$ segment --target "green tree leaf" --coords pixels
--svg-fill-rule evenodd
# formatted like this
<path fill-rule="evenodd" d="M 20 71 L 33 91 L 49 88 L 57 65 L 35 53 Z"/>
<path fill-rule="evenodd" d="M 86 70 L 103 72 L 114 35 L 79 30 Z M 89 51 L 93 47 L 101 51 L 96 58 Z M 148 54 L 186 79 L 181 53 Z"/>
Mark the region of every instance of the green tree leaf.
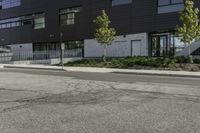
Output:
<path fill-rule="evenodd" d="M 96 25 L 96 30 L 94 34 L 95 38 L 97 41 L 99 43 L 104 46 L 104 62 L 106 59 L 106 47 L 109 45 L 111 45 L 115 38 L 116 32 L 117 31 L 113 28 L 109 28 L 111 27 L 109 26 L 111 22 L 109 19 L 108 15 L 106 14 L 105 10 L 103 10 L 101 15 L 97 17 L 94 21 L 94 22 Z"/>

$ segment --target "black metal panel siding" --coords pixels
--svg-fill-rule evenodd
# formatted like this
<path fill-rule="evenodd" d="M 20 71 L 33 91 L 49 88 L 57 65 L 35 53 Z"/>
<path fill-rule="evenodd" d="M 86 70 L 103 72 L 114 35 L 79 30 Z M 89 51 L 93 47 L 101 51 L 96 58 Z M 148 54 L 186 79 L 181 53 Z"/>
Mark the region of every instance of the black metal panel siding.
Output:
<path fill-rule="evenodd" d="M 93 20 L 98 15 L 99 15 L 101 10 L 105 9 L 108 13 L 111 18 L 112 22 L 112 26 L 116 28 L 119 35 L 131 34 L 145 32 L 153 32 L 171 30 L 175 27 L 178 22 L 178 13 L 157 14 L 157 0 L 133 0 L 133 4 L 111 7 L 110 0 L 48 0 L 22 0 L 22 6 L 4 10 L 0 10 L 0 19 L 5 19 L 25 15 L 34 13 L 45 12 L 46 16 L 46 29 L 35 30 L 30 26 L 17 27 L 8 29 L 0 29 L 0 44 L 5 44 L 37 42 L 48 42 L 59 41 L 60 32 L 63 32 L 64 37 L 63 38 L 64 41 L 71 40 L 75 40 L 93 38 L 94 27 Z M 82 5 L 84 10 L 76 16 L 76 24 L 67 26 L 59 27 L 59 9 L 69 7 L 76 6 L 78 5 Z M 199 5 L 199 0 L 197 1 L 198 5 Z"/>

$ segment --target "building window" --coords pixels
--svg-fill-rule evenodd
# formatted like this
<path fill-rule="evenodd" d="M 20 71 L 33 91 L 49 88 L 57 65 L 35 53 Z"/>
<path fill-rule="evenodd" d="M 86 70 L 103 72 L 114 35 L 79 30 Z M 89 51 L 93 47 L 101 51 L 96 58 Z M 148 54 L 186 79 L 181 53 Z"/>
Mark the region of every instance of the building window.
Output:
<path fill-rule="evenodd" d="M 151 37 L 151 55 L 154 57 L 170 57 L 175 55 L 176 53 L 181 51 L 186 47 L 184 43 L 180 41 L 179 37 L 174 35 L 171 33 L 162 33 L 160 34 L 152 34 Z"/>
<path fill-rule="evenodd" d="M 80 12 L 82 9 L 82 7 L 78 6 L 80 7 L 75 7 L 62 9 L 59 11 L 60 19 L 60 25 L 62 26 L 67 25 L 71 25 L 75 24 L 75 20 L 76 14 Z"/>
<path fill-rule="evenodd" d="M 55 43 L 57 42 L 53 43 L 54 42 L 50 43 L 37 43 L 33 44 L 33 51 L 36 52 L 47 52 L 56 51 L 60 51 L 60 43 Z"/>
<path fill-rule="evenodd" d="M 112 6 L 116 6 L 121 5 L 128 4 L 132 3 L 132 0 L 112 0 Z"/>
<path fill-rule="evenodd" d="M 43 13 L 39 14 L 37 14 L 27 15 L 19 17 L 6 19 L 2 20 L 0 20 L 0 29 L 10 28 L 14 27 L 25 26 L 32 25 L 34 29 L 38 29 L 45 28 L 45 14 Z"/>
<path fill-rule="evenodd" d="M 158 14 L 164 13 L 177 12 L 178 12 L 184 9 L 184 0 L 158 0 Z"/>
<path fill-rule="evenodd" d="M 84 47 L 84 42 L 82 41 L 69 41 L 65 43 L 65 49 L 68 50 L 81 49 L 85 48 Z"/>
<path fill-rule="evenodd" d="M 21 5 L 21 0 L 0 0 L 0 9 L 6 9 L 19 6 Z"/>
<path fill-rule="evenodd" d="M 34 17 L 34 29 L 41 29 L 45 28 L 45 14 L 43 13 L 41 14 L 36 14 Z"/>
<path fill-rule="evenodd" d="M 174 49 L 175 53 L 182 51 L 184 48 L 185 50 L 186 44 L 182 42 L 181 42 L 180 38 L 177 36 L 173 36 L 173 39 L 174 43 L 173 41 L 174 45 Z"/>
<path fill-rule="evenodd" d="M 32 25 L 33 23 L 32 16 L 27 15 L 29 16 L 24 16 L 20 17 L 20 20 L 19 21 L 21 22 L 21 26 Z"/>
<path fill-rule="evenodd" d="M 56 58 L 60 58 L 61 44 L 58 42 L 51 42 L 49 43 L 34 43 L 33 46 L 34 59 L 45 59 Z M 84 41 L 80 40 L 81 41 L 69 41 L 63 42 L 65 45 L 64 56 L 65 58 L 70 57 L 83 57 L 84 55 Z"/>

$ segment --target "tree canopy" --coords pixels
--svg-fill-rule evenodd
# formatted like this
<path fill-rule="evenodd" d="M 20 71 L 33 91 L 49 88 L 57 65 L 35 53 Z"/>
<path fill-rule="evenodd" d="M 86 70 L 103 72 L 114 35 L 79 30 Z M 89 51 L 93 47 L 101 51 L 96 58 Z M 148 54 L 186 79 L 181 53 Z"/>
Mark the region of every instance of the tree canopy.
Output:
<path fill-rule="evenodd" d="M 185 2 L 185 6 L 183 11 L 180 12 L 180 18 L 179 18 L 182 23 L 181 26 L 177 26 L 177 33 L 178 33 L 181 40 L 183 42 L 186 44 L 190 44 L 194 41 L 198 40 L 200 37 L 200 32 L 199 15 L 198 17 L 199 13 L 199 9 L 194 7 L 194 1 L 192 0 L 186 0 Z"/>
<path fill-rule="evenodd" d="M 101 15 L 97 17 L 94 21 L 94 22 L 96 25 L 96 30 L 94 35 L 98 43 L 102 44 L 103 45 L 108 45 L 112 44 L 113 41 L 116 34 L 116 30 L 114 28 L 110 28 L 110 25 L 111 21 L 110 21 L 108 16 L 105 11 L 106 10 L 103 10 Z"/>

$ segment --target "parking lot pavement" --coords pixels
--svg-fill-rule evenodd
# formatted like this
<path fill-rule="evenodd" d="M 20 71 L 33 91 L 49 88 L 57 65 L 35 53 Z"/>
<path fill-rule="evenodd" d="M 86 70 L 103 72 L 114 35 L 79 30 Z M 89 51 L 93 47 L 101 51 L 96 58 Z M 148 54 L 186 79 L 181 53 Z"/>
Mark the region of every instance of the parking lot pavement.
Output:
<path fill-rule="evenodd" d="M 147 77 L 134 79 L 134 82 L 122 82 L 99 80 L 89 80 L 89 73 L 87 78 L 75 78 L 71 76 L 63 76 L 47 74 L 34 74 L 10 71 L 0 71 L 0 133 L 165 133 L 196 133 L 200 132 L 200 88 L 198 84 L 181 84 L 181 82 L 177 84 L 168 82 L 164 83 L 154 80 L 151 82 L 147 82 Z M 114 79 L 116 75 L 114 74 L 108 76 Z M 83 73 L 79 73 L 80 77 Z M 200 79 L 193 79 L 197 81 Z"/>

